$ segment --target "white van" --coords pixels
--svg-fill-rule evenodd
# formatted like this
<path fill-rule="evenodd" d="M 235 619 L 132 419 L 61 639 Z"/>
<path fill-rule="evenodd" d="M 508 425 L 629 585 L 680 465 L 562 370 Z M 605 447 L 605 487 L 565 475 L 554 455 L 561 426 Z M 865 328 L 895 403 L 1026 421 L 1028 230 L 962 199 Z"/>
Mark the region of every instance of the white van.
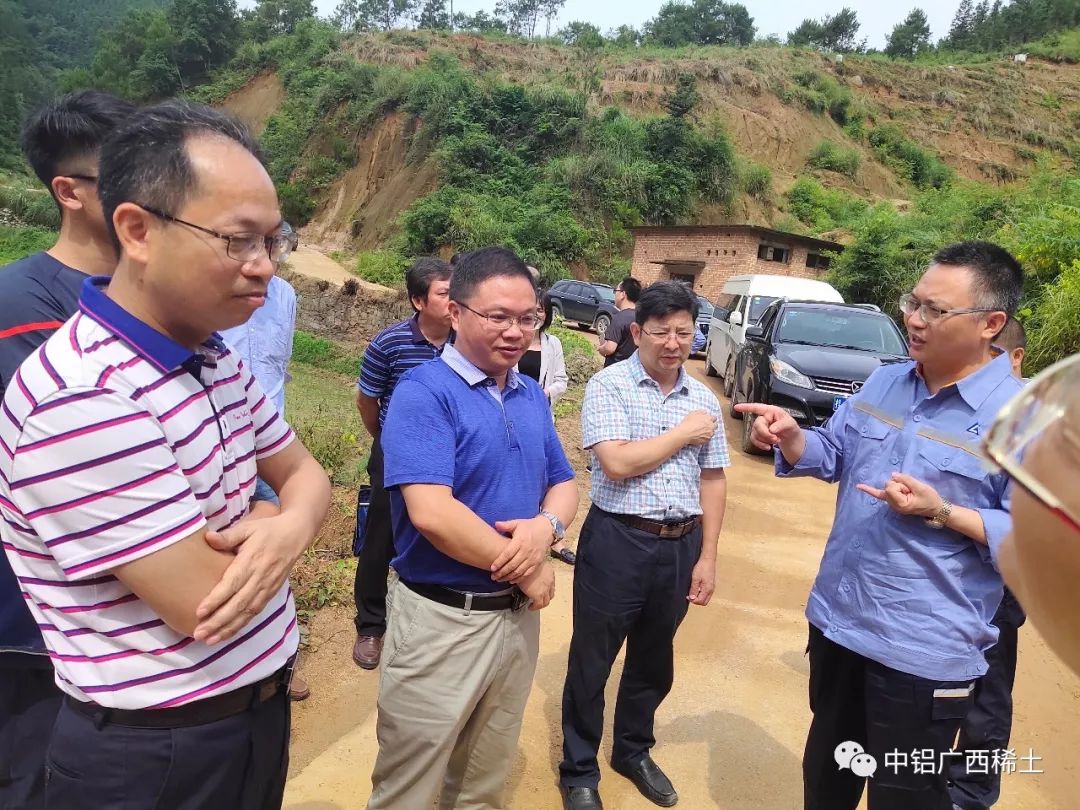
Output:
<path fill-rule="evenodd" d="M 843 303 L 843 298 L 837 290 L 823 281 L 789 276 L 754 274 L 733 276 L 725 282 L 720 295 L 715 302 L 705 350 L 705 369 L 708 376 L 724 376 L 724 394 L 730 398 L 734 377 L 733 373 L 735 358 L 744 344 L 746 326 L 756 324 L 765 310 L 773 301 L 784 297 L 794 300 L 801 300 Z"/>

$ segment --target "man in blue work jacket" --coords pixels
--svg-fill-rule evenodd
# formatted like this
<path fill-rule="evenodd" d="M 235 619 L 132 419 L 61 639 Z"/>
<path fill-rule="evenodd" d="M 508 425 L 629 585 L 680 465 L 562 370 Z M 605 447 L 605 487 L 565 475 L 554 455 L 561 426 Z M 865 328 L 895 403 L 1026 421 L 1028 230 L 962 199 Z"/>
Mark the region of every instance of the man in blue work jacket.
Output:
<path fill-rule="evenodd" d="M 972 241 L 940 249 L 912 292 L 899 299 L 909 337 L 911 361 L 881 367 L 859 392 L 841 404 L 825 427 L 802 430 L 784 408 L 759 404 L 739 405 L 740 412 L 754 415 L 753 440 L 761 448 L 775 447 L 777 476 L 812 476 L 839 484 L 835 520 L 808 603 L 811 724 L 803 760 L 804 800 L 806 810 L 855 810 L 868 779 L 869 810 L 944 810 L 950 807 L 947 780 L 953 741 L 972 701 L 974 682 L 987 671 L 984 654 L 998 639 L 992 620 L 1004 588 L 996 567 L 997 553 L 1010 528 L 1008 476 L 990 471 L 981 459 L 980 440 L 1000 408 L 1021 389 L 1006 354 L 995 355 L 992 342 L 1017 307 L 1022 291 L 1022 267 L 997 245 Z"/>

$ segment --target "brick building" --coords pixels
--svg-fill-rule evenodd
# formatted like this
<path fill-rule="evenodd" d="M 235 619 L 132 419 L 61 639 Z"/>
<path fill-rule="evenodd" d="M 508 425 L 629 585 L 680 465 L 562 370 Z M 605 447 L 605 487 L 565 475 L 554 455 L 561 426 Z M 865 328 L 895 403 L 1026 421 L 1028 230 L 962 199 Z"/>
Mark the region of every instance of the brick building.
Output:
<path fill-rule="evenodd" d="M 747 225 L 717 225 L 710 226 L 639 227 L 632 230 L 635 238 L 631 274 L 645 285 L 660 280 L 680 280 L 692 283 L 694 291 L 712 302 L 717 298 L 725 281 L 733 275 L 752 274 L 790 275 L 824 280 L 829 264 L 829 253 L 843 251 L 843 246 L 833 242 Z"/>

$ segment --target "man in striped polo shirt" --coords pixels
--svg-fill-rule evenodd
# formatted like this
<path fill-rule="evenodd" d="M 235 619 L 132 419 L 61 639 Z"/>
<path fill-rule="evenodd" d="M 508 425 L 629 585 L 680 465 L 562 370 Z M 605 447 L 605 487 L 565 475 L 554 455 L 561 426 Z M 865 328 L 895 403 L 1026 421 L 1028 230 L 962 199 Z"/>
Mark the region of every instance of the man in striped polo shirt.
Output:
<path fill-rule="evenodd" d="M 450 264 L 436 258 L 424 257 L 415 261 L 406 273 L 406 287 L 415 316 L 382 330 L 371 342 L 365 351 L 357 391 L 357 404 L 363 422 L 373 440 L 367 468 L 371 488 L 370 503 L 364 530 L 364 543 L 359 557 L 354 588 L 357 636 L 352 658 L 358 666 L 370 670 L 378 667 L 386 628 L 387 580 L 390 562 L 394 555 L 393 532 L 389 497 L 383 485 L 383 458 L 381 434 L 391 396 L 401 376 L 411 368 L 437 357 L 451 336 L 449 307 Z"/>
<path fill-rule="evenodd" d="M 46 805 L 65 808 L 153 807 L 166 795 L 174 808 L 279 808 L 287 769 L 289 720 L 285 686 L 299 637 L 287 574 L 322 523 L 330 499 L 327 477 L 269 403 L 252 376 L 214 332 L 242 322 L 263 302 L 274 261 L 287 247 L 274 188 L 245 129 L 224 115 L 196 105 L 170 102 L 135 113 L 102 148 L 99 188 L 107 222 L 121 258 L 112 279 L 88 279 L 77 313 L 19 368 L 0 408 L 0 533 L 4 549 L 48 647 L 64 697 L 46 759 Z M 279 492 L 282 512 L 276 517 L 244 520 L 257 475 Z"/>
<path fill-rule="evenodd" d="M 135 110 L 132 104 L 101 92 L 84 91 L 62 97 L 32 115 L 23 130 L 21 144 L 28 162 L 53 198 L 60 212 L 60 230 L 56 243 L 46 251 L 33 254 L 0 269 L 0 399 L 19 365 L 75 312 L 82 284 L 88 275 L 111 274 L 117 262 L 116 252 L 106 228 L 96 187 L 98 155 L 104 138 Z M 55 686 L 55 676 L 40 633 L 5 557 L 0 553 L 0 808 L 38 808 L 44 799 L 44 753 L 63 693 Z"/>

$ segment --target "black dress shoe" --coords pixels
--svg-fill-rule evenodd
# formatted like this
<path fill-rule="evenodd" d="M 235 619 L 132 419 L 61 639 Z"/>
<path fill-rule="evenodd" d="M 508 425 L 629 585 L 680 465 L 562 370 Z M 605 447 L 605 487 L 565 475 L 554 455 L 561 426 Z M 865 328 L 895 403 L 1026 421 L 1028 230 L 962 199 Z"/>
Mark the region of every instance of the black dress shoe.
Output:
<path fill-rule="evenodd" d="M 645 754 L 639 762 L 632 766 L 623 766 L 612 762 L 612 769 L 629 779 L 637 788 L 641 794 L 654 803 L 663 807 L 672 807 L 678 802 L 678 796 L 670 780 L 653 760 L 649 754 Z"/>
<path fill-rule="evenodd" d="M 563 800 L 564 810 L 604 810 L 598 791 L 592 788 L 584 787 L 570 787 L 565 789 Z"/>

